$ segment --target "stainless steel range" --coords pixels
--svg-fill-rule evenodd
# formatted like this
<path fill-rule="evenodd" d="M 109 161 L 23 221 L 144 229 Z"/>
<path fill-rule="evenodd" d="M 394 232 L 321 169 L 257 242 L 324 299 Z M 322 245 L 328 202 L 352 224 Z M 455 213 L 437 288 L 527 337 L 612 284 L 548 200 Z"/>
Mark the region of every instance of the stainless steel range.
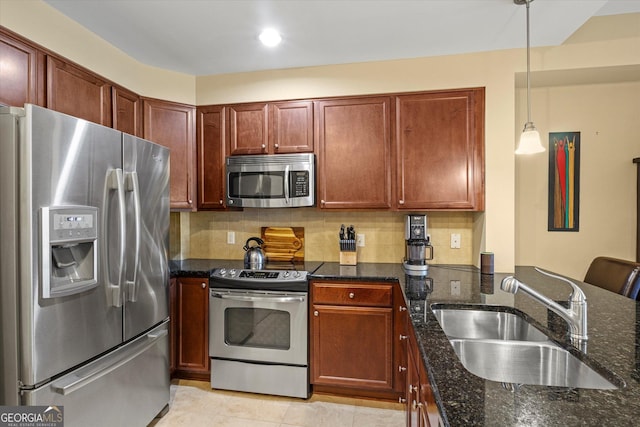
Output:
<path fill-rule="evenodd" d="M 275 269 L 253 270 L 229 267 L 215 269 L 210 276 L 210 330 L 209 354 L 211 358 L 211 384 L 212 388 L 305 398 L 309 397 L 308 352 L 308 269 L 314 270 L 321 264 L 311 265 L 307 264 L 279 264 Z"/>

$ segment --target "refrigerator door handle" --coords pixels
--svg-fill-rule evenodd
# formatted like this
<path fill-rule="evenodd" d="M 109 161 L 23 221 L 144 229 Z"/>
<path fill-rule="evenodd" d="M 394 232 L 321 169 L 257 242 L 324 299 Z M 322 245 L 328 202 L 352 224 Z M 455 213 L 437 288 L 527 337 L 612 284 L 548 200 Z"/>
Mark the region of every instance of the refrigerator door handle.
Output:
<path fill-rule="evenodd" d="M 132 302 L 136 302 L 138 293 L 139 285 L 137 278 L 140 250 L 140 243 L 141 239 L 140 235 L 141 231 L 141 209 L 140 194 L 138 176 L 136 172 L 132 171 L 125 174 L 126 191 L 131 193 L 133 200 L 135 229 L 134 233 L 135 245 L 133 265 L 128 268 L 132 270 L 132 276 L 130 281 L 128 276 L 126 282 L 127 288 L 127 299 Z"/>
<path fill-rule="evenodd" d="M 119 169 L 110 169 L 107 173 L 106 182 L 105 203 L 105 213 L 103 216 L 103 224 L 104 236 L 103 244 L 104 248 L 103 252 L 103 256 L 106 273 L 105 272 L 107 292 L 107 297 L 111 305 L 115 307 L 120 307 L 123 305 L 122 296 L 122 290 L 125 277 L 125 267 L 126 221 L 123 170 Z M 109 241 L 108 236 L 112 235 L 109 229 L 108 213 L 110 208 L 109 195 L 110 191 L 116 191 L 116 195 L 118 202 L 118 226 L 119 230 L 118 275 L 116 282 L 112 281 L 111 272 L 109 265 Z"/>
<path fill-rule="evenodd" d="M 112 372 L 125 365 L 146 351 L 155 344 L 160 339 L 169 334 L 166 329 L 161 331 L 147 334 L 147 339 L 136 344 L 134 348 L 113 360 L 108 360 L 101 364 L 90 368 L 86 374 L 71 375 L 54 382 L 50 386 L 53 391 L 59 394 L 66 395 L 70 394 L 107 375 Z"/>

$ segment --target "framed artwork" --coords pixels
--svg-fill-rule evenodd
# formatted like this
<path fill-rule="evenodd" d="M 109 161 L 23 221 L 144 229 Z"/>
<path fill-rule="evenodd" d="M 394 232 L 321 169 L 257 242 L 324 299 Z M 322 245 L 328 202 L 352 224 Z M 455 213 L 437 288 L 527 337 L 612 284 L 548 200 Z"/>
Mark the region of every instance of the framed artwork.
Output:
<path fill-rule="evenodd" d="M 549 176 L 548 199 L 548 231 L 579 231 L 579 188 L 580 166 L 580 132 L 551 132 L 549 136 Z"/>

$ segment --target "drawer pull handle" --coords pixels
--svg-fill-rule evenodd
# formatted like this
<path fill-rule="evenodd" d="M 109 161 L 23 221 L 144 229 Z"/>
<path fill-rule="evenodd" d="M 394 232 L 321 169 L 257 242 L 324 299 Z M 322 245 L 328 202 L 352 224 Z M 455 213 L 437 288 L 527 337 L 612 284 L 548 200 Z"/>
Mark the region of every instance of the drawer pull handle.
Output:
<path fill-rule="evenodd" d="M 352 299 L 356 296 L 355 295 L 354 293 L 349 293 L 349 298 Z"/>

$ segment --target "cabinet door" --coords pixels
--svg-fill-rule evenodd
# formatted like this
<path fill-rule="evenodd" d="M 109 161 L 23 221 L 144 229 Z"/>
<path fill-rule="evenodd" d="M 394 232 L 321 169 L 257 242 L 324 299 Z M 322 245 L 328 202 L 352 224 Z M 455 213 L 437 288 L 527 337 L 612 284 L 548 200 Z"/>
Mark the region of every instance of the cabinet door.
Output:
<path fill-rule="evenodd" d="M 391 207 L 391 101 L 389 96 L 318 101 L 316 105 L 316 134 L 318 161 L 318 196 L 320 207 L 325 209 L 340 208 L 348 209 L 352 208 L 387 209 Z"/>
<path fill-rule="evenodd" d="M 394 384 L 394 390 L 398 392 L 401 398 L 406 398 L 407 376 L 408 338 L 409 318 L 406 304 L 400 284 L 396 284 L 393 289 L 393 298 L 394 304 L 393 309 L 395 314 L 394 323 L 394 373 L 395 377 Z"/>
<path fill-rule="evenodd" d="M 407 426 L 412 427 L 419 427 L 424 425 L 421 414 L 418 389 L 420 381 L 418 365 L 414 354 L 411 351 L 408 355 L 407 364 L 407 392 L 406 396 L 407 414 Z"/>
<path fill-rule="evenodd" d="M 269 151 L 277 154 L 307 152 L 313 152 L 313 103 L 310 101 L 289 101 L 287 102 L 278 102 L 269 104 Z"/>
<path fill-rule="evenodd" d="M 195 174 L 195 108 L 187 105 L 152 99 L 143 99 L 144 113 L 144 138 L 169 148 L 171 152 L 170 163 L 170 196 L 172 209 L 183 209 L 194 210 Z"/>
<path fill-rule="evenodd" d="M 177 281 L 174 277 L 170 279 L 169 296 L 169 313 L 170 317 L 169 340 L 170 344 L 169 351 L 169 363 L 170 373 L 172 376 L 176 368 L 177 333 L 177 324 L 178 320 L 177 311 Z"/>
<path fill-rule="evenodd" d="M 230 149 L 230 155 L 263 154 L 268 154 L 268 110 L 266 102 L 265 103 L 251 104 L 233 105 L 228 107 L 228 118 Z"/>
<path fill-rule="evenodd" d="M 106 126 L 110 127 L 112 123 L 111 102 L 111 86 L 107 81 L 96 75 L 75 65 L 63 61 L 51 56 L 47 56 L 47 107 L 54 110 Z"/>
<path fill-rule="evenodd" d="M 210 365 L 208 351 L 209 332 L 208 327 L 209 307 L 208 280 L 204 278 L 179 278 L 177 282 L 177 330 L 176 369 L 179 377 L 209 380 Z"/>
<path fill-rule="evenodd" d="M 423 421 L 423 425 L 426 426 L 437 427 L 442 425 L 440 414 L 431 388 L 426 368 L 421 360 L 418 366 L 419 373 L 420 385 L 419 396 L 421 415 Z"/>
<path fill-rule="evenodd" d="M 402 209 L 447 209 L 484 210 L 484 88 L 402 95 L 396 97 L 397 126 L 396 130 L 397 172 L 397 208 Z"/>
<path fill-rule="evenodd" d="M 312 322 L 312 339 L 313 347 L 311 357 L 312 384 L 345 386 L 378 390 L 391 390 L 393 385 L 392 360 L 392 329 L 392 308 L 313 305 Z"/>
<path fill-rule="evenodd" d="M 224 209 L 225 191 L 225 155 L 226 151 L 225 144 L 225 108 L 221 106 L 209 106 L 207 107 L 198 107 L 196 123 L 197 133 L 198 192 L 198 209 Z"/>
<path fill-rule="evenodd" d="M 45 107 L 44 92 L 44 81 L 45 61 L 44 54 L 33 47 L 23 42 L 18 38 L 14 37 L 4 30 L 0 29 L 0 104 L 22 107 L 25 103 L 32 103 Z"/>
<path fill-rule="evenodd" d="M 138 95 L 128 90 L 114 86 L 112 89 L 112 96 L 113 128 L 129 134 L 142 137 L 142 101 Z"/>

